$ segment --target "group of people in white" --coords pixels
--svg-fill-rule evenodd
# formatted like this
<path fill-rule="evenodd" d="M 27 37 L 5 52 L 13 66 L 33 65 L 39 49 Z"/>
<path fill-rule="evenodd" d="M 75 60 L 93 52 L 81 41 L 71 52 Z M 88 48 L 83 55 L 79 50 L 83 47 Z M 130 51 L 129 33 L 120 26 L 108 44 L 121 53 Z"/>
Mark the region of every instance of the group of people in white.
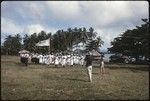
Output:
<path fill-rule="evenodd" d="M 93 57 L 89 51 L 89 54 L 85 55 L 87 56 L 79 55 L 70 54 L 72 55 L 53 54 L 44 55 L 40 54 L 35 54 L 33 53 L 29 55 L 30 54 L 20 54 L 21 60 L 21 62 L 26 64 L 27 67 L 28 61 L 30 58 L 31 60 L 31 61 L 36 63 L 43 64 L 51 65 L 51 64 L 56 66 L 61 65 L 64 67 L 67 65 L 73 66 L 74 65 L 83 65 L 81 66 L 85 65 L 87 68 L 89 79 L 90 82 L 92 82 L 92 67 L 93 67 L 92 65 Z M 103 56 L 100 56 L 100 72 L 103 73 L 105 72 L 104 66 L 104 62 L 103 57 L 105 56 L 101 55 Z"/>
<path fill-rule="evenodd" d="M 72 55 L 74 54 L 69 55 L 55 54 L 46 54 L 48 55 L 36 54 L 32 53 L 30 58 L 36 58 L 40 61 L 37 63 L 41 64 L 54 65 L 56 66 L 60 65 L 64 66 L 69 65 L 71 66 L 76 65 L 82 65 L 83 67 L 84 62 L 84 58 L 86 58 L 82 55 Z"/>

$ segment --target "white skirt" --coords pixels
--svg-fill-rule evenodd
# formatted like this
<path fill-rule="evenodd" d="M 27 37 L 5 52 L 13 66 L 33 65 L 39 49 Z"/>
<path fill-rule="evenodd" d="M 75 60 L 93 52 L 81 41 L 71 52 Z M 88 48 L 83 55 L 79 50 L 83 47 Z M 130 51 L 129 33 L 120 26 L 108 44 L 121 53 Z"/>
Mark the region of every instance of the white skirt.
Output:
<path fill-rule="evenodd" d="M 55 59 L 55 65 L 58 65 L 59 63 L 58 59 Z"/>
<path fill-rule="evenodd" d="M 39 63 L 42 63 L 42 57 L 39 58 Z"/>
<path fill-rule="evenodd" d="M 61 63 L 63 67 L 66 63 L 66 60 L 64 58 Z"/>

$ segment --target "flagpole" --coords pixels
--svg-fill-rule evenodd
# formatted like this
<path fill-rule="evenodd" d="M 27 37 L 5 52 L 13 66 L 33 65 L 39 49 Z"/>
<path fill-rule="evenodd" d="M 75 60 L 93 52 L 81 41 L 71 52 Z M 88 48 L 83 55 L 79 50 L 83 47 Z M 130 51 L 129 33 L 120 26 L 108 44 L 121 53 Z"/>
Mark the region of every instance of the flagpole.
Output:
<path fill-rule="evenodd" d="M 50 52 L 51 50 L 51 45 L 50 47 L 51 43 L 51 36 L 49 39 L 49 53 L 52 53 Z"/>

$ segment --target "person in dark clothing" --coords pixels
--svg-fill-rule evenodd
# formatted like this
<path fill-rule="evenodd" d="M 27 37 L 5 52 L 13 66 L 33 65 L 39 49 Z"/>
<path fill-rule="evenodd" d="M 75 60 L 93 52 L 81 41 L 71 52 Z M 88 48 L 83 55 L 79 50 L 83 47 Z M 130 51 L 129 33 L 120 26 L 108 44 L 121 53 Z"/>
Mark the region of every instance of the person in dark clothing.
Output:
<path fill-rule="evenodd" d="M 32 62 L 36 64 L 39 64 L 39 59 L 35 57 L 31 59 L 31 63 Z"/>
<path fill-rule="evenodd" d="M 28 65 L 29 54 L 27 53 L 22 53 L 24 54 L 20 54 L 20 59 L 21 63 L 24 63 L 27 67 Z"/>
<path fill-rule="evenodd" d="M 27 67 L 28 63 L 28 58 L 23 57 L 21 57 L 20 61 L 22 62 L 20 63 L 24 63 Z"/>
<path fill-rule="evenodd" d="M 89 79 L 91 83 L 92 81 L 92 56 L 93 55 L 90 54 L 86 55 L 85 59 L 86 63 L 86 65 L 85 65 L 87 68 Z"/>

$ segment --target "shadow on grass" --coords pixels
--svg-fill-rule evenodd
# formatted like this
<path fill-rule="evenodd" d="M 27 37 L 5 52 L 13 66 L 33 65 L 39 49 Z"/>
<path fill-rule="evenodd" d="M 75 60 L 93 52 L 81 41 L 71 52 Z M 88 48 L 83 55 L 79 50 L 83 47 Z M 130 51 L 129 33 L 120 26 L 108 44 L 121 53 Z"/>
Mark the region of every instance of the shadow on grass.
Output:
<path fill-rule="evenodd" d="M 86 80 L 78 78 L 75 78 L 71 77 L 73 78 L 69 77 L 64 77 L 56 75 L 51 76 L 53 75 L 42 74 L 42 75 L 44 79 L 55 80 L 64 80 L 75 81 L 88 82 L 88 80 Z"/>
<path fill-rule="evenodd" d="M 91 74 L 97 75 L 100 73 L 93 73 Z"/>
<path fill-rule="evenodd" d="M 114 69 L 128 69 L 132 71 L 137 71 L 135 70 L 142 71 L 149 71 L 149 66 L 147 65 L 142 65 L 130 64 L 116 63 L 105 63 L 105 68 Z M 92 66 L 95 68 L 100 68 L 100 66 Z"/>
<path fill-rule="evenodd" d="M 25 66 L 25 64 L 19 62 L 15 62 L 16 65 L 19 66 Z"/>
<path fill-rule="evenodd" d="M 75 81 L 86 82 L 90 82 L 87 80 L 76 78 L 74 78 L 62 77 L 57 78 L 59 79 L 63 80 L 61 79 L 66 80 Z"/>
<path fill-rule="evenodd" d="M 74 81 L 80 81 L 84 82 L 88 82 L 90 81 L 86 80 L 75 78 L 59 78 L 61 79 Z"/>
<path fill-rule="evenodd" d="M 134 72 L 139 71 L 149 71 L 149 67 L 119 67 L 113 66 L 109 66 L 105 68 L 114 69 L 128 69 Z"/>
<path fill-rule="evenodd" d="M 16 67 L 17 66 L 19 68 L 28 68 L 29 67 L 29 63 L 27 66 L 23 63 L 17 62 L 14 63 Z"/>
<path fill-rule="evenodd" d="M 55 68 L 59 69 L 66 68 L 60 65 L 57 66 L 53 65 L 48 65 L 45 67 L 50 68 Z"/>

